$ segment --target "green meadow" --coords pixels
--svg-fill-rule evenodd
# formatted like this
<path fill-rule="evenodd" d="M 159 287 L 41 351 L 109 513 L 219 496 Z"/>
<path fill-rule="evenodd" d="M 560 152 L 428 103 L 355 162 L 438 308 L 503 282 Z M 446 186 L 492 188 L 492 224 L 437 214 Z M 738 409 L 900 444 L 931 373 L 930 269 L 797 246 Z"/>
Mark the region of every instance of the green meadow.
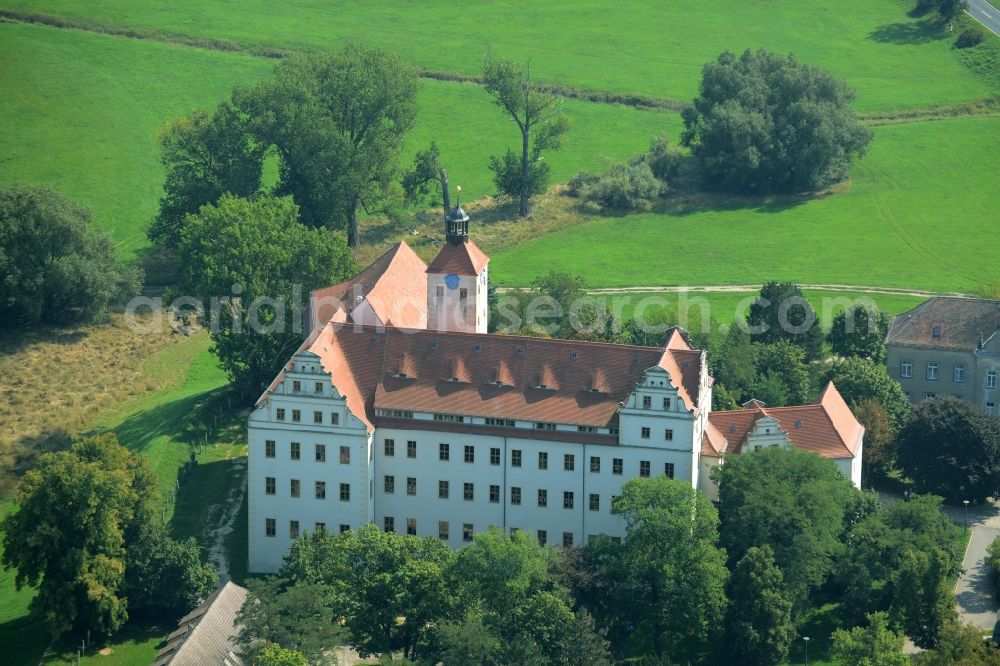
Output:
<path fill-rule="evenodd" d="M 543 3 L 494 0 L 415 2 L 408 0 L 351 1 L 347 0 L 248 0 L 238 3 L 202 0 L 177 0 L 173 2 L 102 0 L 2 0 L 0 6 L 123 27 L 163 30 L 193 36 L 302 49 L 329 49 L 350 40 L 391 49 L 423 68 L 474 74 L 487 47 L 504 57 L 532 58 L 535 74 L 546 80 L 588 89 L 643 93 L 677 101 L 693 98 L 702 65 L 723 51 L 762 47 L 797 53 L 804 61 L 827 68 L 849 81 L 859 91 L 858 108 L 863 111 L 907 108 L 958 101 L 987 94 L 993 89 L 962 66 L 948 40 L 936 40 L 937 34 L 906 14 L 914 4 L 909 0 L 849 0 L 833 3 L 816 0 L 713 0 L 609 3 L 603 0 L 552 0 Z"/>
<path fill-rule="evenodd" d="M 944 291 L 975 291 L 978 286 L 1000 283 L 1000 268 L 993 242 L 1000 234 L 1000 181 L 995 170 L 1000 147 L 1000 117 L 973 117 L 877 127 L 870 155 L 856 164 L 849 185 L 833 195 L 802 199 L 751 200 L 690 197 L 667 199 L 656 212 L 597 218 L 494 253 L 491 265 L 492 278 L 506 285 L 520 285 L 551 270 L 583 274 L 592 287 L 736 284 L 751 284 L 773 279 L 815 284 L 877 285 Z"/>

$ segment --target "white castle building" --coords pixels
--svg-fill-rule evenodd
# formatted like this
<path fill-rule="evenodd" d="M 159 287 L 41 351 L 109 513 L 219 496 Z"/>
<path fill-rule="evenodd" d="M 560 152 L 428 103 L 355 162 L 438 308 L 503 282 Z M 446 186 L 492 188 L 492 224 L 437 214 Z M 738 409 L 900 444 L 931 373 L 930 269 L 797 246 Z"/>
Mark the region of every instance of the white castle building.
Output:
<path fill-rule="evenodd" d="M 708 471 L 729 455 L 766 446 L 792 446 L 830 458 L 859 487 L 864 430 L 831 383 L 813 405 L 769 409 L 755 400 L 737 411 L 711 412 L 712 381 L 704 352 L 692 349 L 679 329 L 670 329 L 661 348 L 487 334 L 488 257 L 468 238 L 468 217 L 457 204 L 446 216 L 446 243 L 429 267 L 404 243 L 398 244 L 352 280 L 311 293 L 308 337 L 256 404 L 249 420 L 249 567 L 252 572 L 276 572 L 291 542 L 304 531 L 322 529 L 344 531 L 372 522 L 389 531 L 437 537 L 457 548 L 487 527 L 529 531 L 544 543 L 574 545 L 600 533 L 622 537 L 625 522 L 611 513 L 611 502 L 627 479 L 664 474 L 718 497 Z"/>

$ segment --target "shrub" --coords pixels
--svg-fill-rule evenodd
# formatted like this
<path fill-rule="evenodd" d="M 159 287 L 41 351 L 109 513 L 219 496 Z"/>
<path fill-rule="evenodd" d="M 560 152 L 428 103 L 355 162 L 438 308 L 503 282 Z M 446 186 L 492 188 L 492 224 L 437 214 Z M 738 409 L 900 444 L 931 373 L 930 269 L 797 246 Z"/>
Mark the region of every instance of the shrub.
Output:
<path fill-rule="evenodd" d="M 984 561 L 991 575 L 993 582 L 995 594 L 1000 598 L 1000 535 L 987 547 L 987 554 Z"/>
<path fill-rule="evenodd" d="M 670 148 L 668 140 L 663 137 L 655 137 L 651 142 L 649 151 L 632 158 L 629 165 L 647 164 L 655 177 L 667 183 L 676 174 L 679 167 L 681 156 L 680 151 Z"/>
<path fill-rule="evenodd" d="M 641 162 L 628 165 L 617 164 L 599 177 L 584 173 L 579 175 L 571 181 L 570 189 L 588 201 L 596 203 L 605 208 L 620 210 L 631 210 L 644 207 L 657 198 L 665 189 L 665 184 L 654 176 L 648 164 Z"/>
<path fill-rule="evenodd" d="M 961 49 L 969 48 L 977 45 L 983 42 L 984 34 L 979 28 L 969 28 L 960 33 L 955 43 L 956 48 Z"/>

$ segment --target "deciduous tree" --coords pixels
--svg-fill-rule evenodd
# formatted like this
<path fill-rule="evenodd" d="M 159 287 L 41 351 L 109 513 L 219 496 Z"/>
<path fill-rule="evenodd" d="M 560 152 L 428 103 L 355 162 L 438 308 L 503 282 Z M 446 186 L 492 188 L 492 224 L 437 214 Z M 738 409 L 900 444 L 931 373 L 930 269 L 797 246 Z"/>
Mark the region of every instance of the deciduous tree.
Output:
<path fill-rule="evenodd" d="M 831 348 L 835 354 L 846 357 L 854 356 L 867 359 L 877 364 L 885 363 L 886 351 L 884 341 L 890 321 L 886 313 L 872 306 L 859 304 L 835 314 L 828 336 Z"/>
<path fill-rule="evenodd" d="M 904 642 L 903 634 L 893 629 L 889 623 L 888 615 L 882 611 L 866 615 L 867 625 L 855 627 L 848 630 L 836 629 L 832 636 L 831 656 L 840 663 L 856 666 L 905 666 L 911 662 L 902 651 Z"/>
<path fill-rule="evenodd" d="M 541 162 L 542 151 L 559 148 L 562 136 L 569 127 L 569 122 L 556 96 L 541 89 L 531 76 L 530 64 L 523 65 L 489 56 L 483 61 L 482 70 L 485 87 L 499 107 L 505 111 L 518 127 L 521 137 L 521 150 L 519 159 L 509 150 L 503 159 L 492 157 L 490 166 L 494 173 L 496 183 L 500 192 L 519 197 L 519 215 L 525 218 L 529 213 L 529 203 L 531 195 L 544 191 L 548 175 L 548 167 Z"/>
<path fill-rule="evenodd" d="M 818 369 L 818 379 L 822 386 L 832 381 L 845 401 L 854 409 L 866 400 L 874 400 L 881 406 L 894 429 L 902 427 L 910 410 L 910 405 L 905 393 L 899 383 L 888 375 L 886 367 L 861 358 L 854 357 L 843 359 L 837 359 L 821 365 Z"/>
<path fill-rule="evenodd" d="M 783 340 L 796 344 L 805 351 L 806 359 L 810 361 L 819 358 L 822 352 L 823 336 L 816 313 L 812 305 L 804 296 L 799 286 L 789 282 L 780 283 L 772 281 L 764 284 L 761 288 L 758 299 L 751 305 L 747 317 L 747 322 L 753 342 L 771 343 Z"/>
<path fill-rule="evenodd" d="M 796 634 L 791 615 L 792 603 L 786 598 L 781 570 L 775 565 L 772 550 L 767 546 L 760 548 L 752 547 L 738 562 L 727 585 L 727 596 L 730 602 L 726 613 L 725 626 L 725 651 L 733 662 L 753 666 L 767 666 L 780 663 L 787 658 L 790 644 Z"/>
<path fill-rule="evenodd" d="M 337 606 L 333 590 L 326 585 L 278 578 L 249 580 L 247 584 L 248 595 L 236 618 L 237 635 L 236 640 L 245 659 L 252 662 L 266 652 L 269 645 L 277 645 L 286 650 L 299 652 L 309 660 L 318 661 L 328 651 L 341 644 L 345 637 L 333 608 Z"/>

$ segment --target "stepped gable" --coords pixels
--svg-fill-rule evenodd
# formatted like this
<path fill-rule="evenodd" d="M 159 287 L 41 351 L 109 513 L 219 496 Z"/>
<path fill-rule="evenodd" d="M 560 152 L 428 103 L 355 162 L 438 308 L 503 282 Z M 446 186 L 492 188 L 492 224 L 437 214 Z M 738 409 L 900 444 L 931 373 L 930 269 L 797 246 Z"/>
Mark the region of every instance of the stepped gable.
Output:
<path fill-rule="evenodd" d="M 381 322 L 408 328 L 425 328 L 427 319 L 426 310 L 426 281 L 423 277 L 428 265 L 404 242 L 399 242 L 353 278 L 344 282 L 311 292 L 309 300 L 316 312 L 311 313 L 314 328 L 320 328 L 332 319 L 340 309 L 348 314 L 356 307 L 358 295 L 368 303 Z"/>
<path fill-rule="evenodd" d="M 816 403 L 809 405 L 769 408 L 756 400 L 749 401 L 744 409 L 710 412 L 709 423 L 721 437 L 725 439 L 726 445 L 720 449 L 715 433 L 712 441 L 703 440 L 702 453 L 708 455 L 718 455 L 708 451 L 739 453 L 758 420 L 767 415 L 775 419 L 794 447 L 830 458 L 844 458 L 856 455 L 864 430 L 831 381 L 824 389 Z"/>
<path fill-rule="evenodd" d="M 895 317 L 886 338 L 886 345 L 961 351 L 971 351 L 977 349 L 983 341 L 988 340 L 1000 331 L 1000 301 L 938 296 L 930 299 L 910 310 Z"/>
<path fill-rule="evenodd" d="M 430 265 L 426 269 L 426 273 L 439 274 L 452 274 L 478 276 L 487 265 L 490 258 L 470 239 L 464 240 L 466 241 L 455 244 L 449 242 L 444 244 L 442 248 Z"/>
<path fill-rule="evenodd" d="M 351 411 L 371 428 L 377 408 L 503 418 L 605 427 L 617 419 L 619 404 L 633 391 L 646 369 L 653 366 L 682 368 L 687 360 L 673 357 L 691 352 L 575 341 L 406 329 L 327 325 L 305 347 L 320 356 L 323 365 L 346 398 Z M 672 378 L 687 406 L 697 408 L 685 386 L 697 386 L 699 367 L 689 362 L 680 379 Z M 595 368 L 600 370 L 607 389 L 606 393 L 589 389 Z M 534 388 L 538 376 L 548 376 L 558 389 Z M 464 368 L 468 381 L 448 382 L 456 367 Z M 413 369 L 407 378 L 397 376 L 403 365 Z M 495 384 L 499 373 L 506 375 L 503 387 Z"/>

